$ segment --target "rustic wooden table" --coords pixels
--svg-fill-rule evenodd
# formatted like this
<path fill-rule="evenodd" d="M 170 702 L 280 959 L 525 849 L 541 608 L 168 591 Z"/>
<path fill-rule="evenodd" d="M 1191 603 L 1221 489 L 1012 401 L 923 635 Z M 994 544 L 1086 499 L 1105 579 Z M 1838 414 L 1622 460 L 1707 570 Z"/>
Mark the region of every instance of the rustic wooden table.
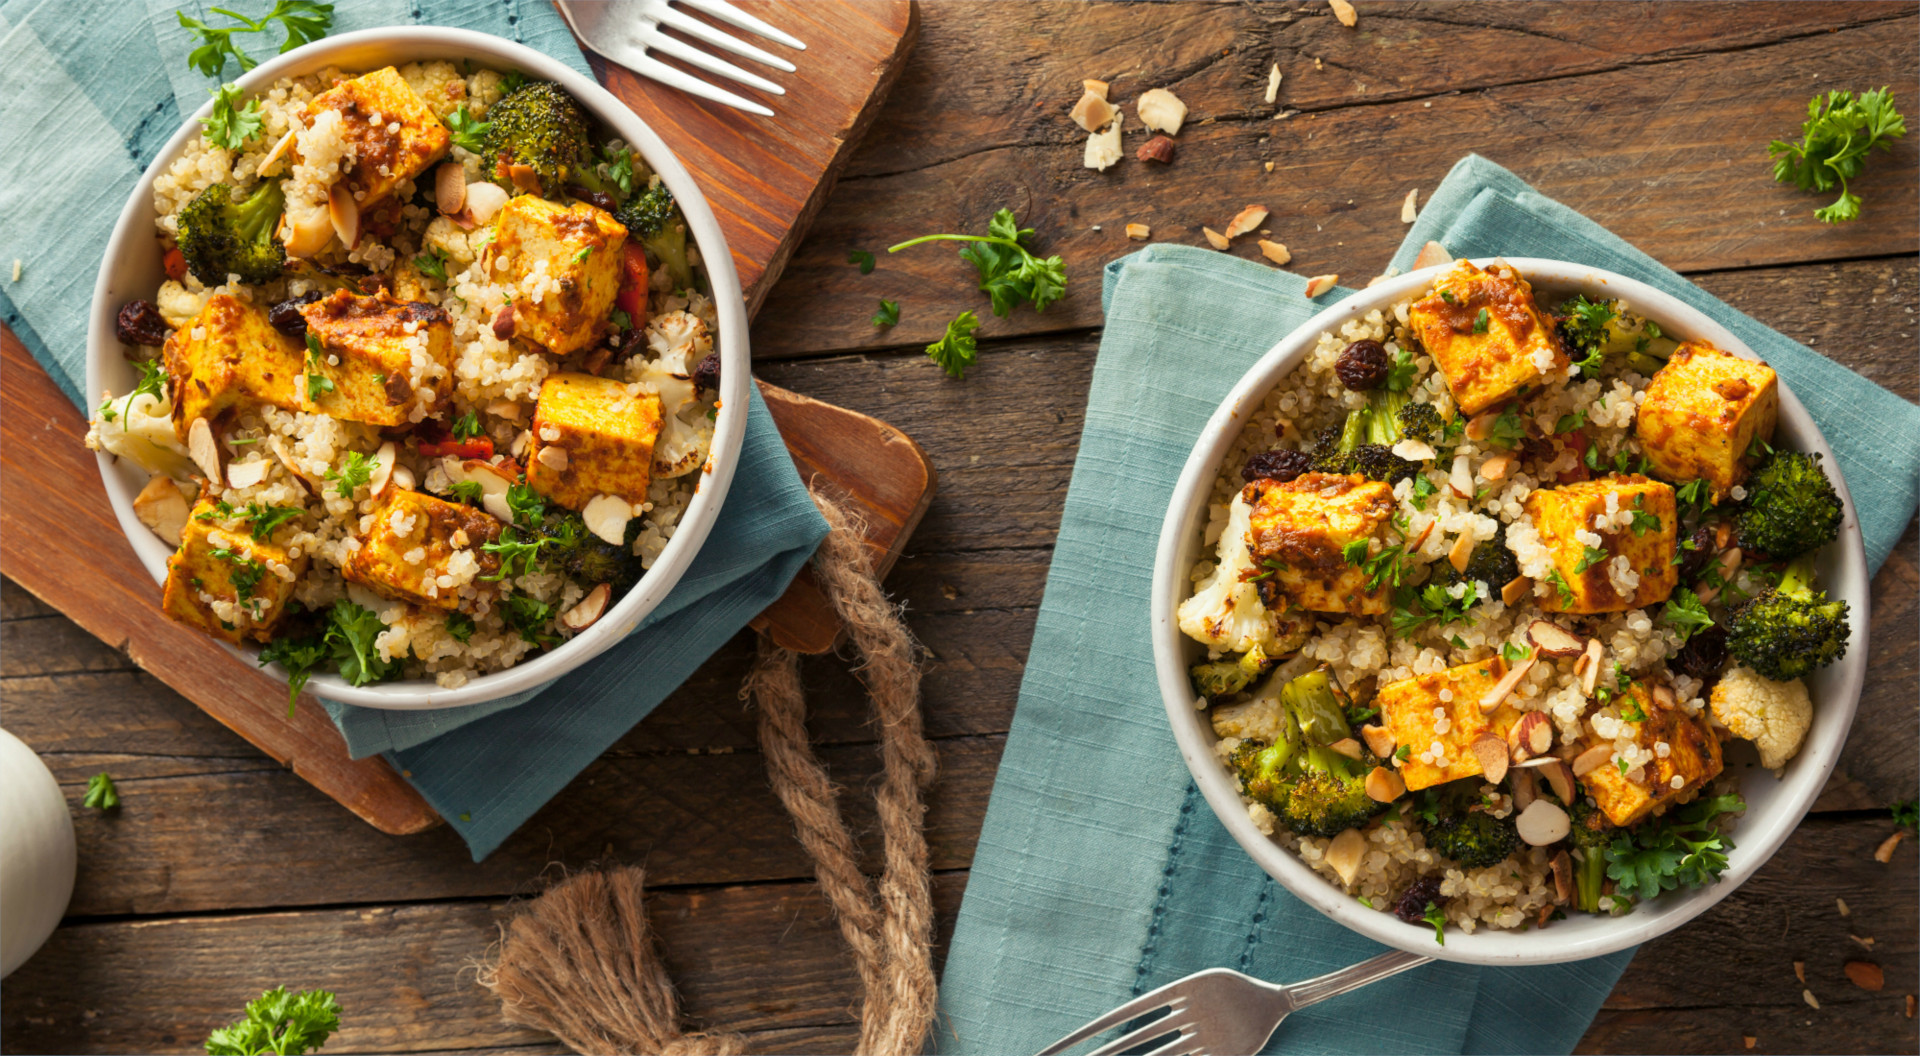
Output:
<path fill-rule="evenodd" d="M 1815 201 L 1770 182 L 1764 144 L 1797 130 L 1810 92 L 1891 84 L 1907 113 L 1919 116 L 1920 10 L 1913 4 L 1362 4 L 1358 28 L 1338 26 L 1324 4 L 1081 6 L 928 2 L 911 65 L 757 322 L 753 345 L 766 380 L 880 416 L 916 436 L 938 463 L 942 491 L 890 583 L 932 654 L 925 704 L 944 768 L 927 817 L 943 936 L 955 914 L 1019 683 L 1099 341 L 1099 266 L 1132 248 L 1121 227 L 1144 221 L 1157 239 L 1195 243 L 1250 201 L 1266 204 L 1301 273 L 1376 274 L 1401 236 L 1400 202 L 1410 187 L 1429 192 L 1461 154 L 1477 150 L 1609 227 L 1729 302 L 1910 399 L 1920 398 L 1915 135 L 1857 180 L 1867 219 L 1831 230 L 1812 220 Z M 6 982 L 4 1046 L 8 1052 L 190 1052 L 250 996 L 275 983 L 337 990 L 347 1015 L 328 1052 L 551 1051 L 551 1039 L 506 1025 L 472 975 L 514 899 L 593 861 L 646 862 L 670 965 L 695 1018 L 750 1031 L 756 1051 L 846 1051 L 858 986 L 787 821 L 770 795 L 736 691 L 751 649 L 743 634 L 483 864 L 444 829 L 402 839 L 376 833 L 11 583 L 0 586 L 4 725 L 45 756 L 74 800 L 81 866 L 68 920 L 42 952 Z M 1780 1051 L 1913 1051 L 1920 898 L 1912 840 L 1885 866 L 1870 855 L 1893 828 L 1885 804 L 1916 795 L 1916 534 L 1911 527 L 1874 582 L 1872 671 L 1854 735 L 1817 809 L 1761 874 L 1696 922 L 1642 951 L 1580 1046 L 1590 1052 L 1695 1051 Z M 1046 315 L 987 320 L 978 368 L 951 382 L 918 353 L 960 307 L 985 308 L 965 266 L 943 251 L 918 251 L 863 277 L 844 257 L 929 231 L 973 229 L 1006 204 L 1069 261 L 1073 293 Z M 1113 80 L 1117 97 L 1171 85 L 1193 110 L 1172 166 L 1083 170 L 1080 133 L 1064 117 L 1085 76 Z M 815 734 L 839 781 L 857 791 L 878 768 L 858 686 L 829 657 L 810 664 Z M 118 777 L 125 806 L 110 817 L 76 807 L 88 775 L 104 769 Z M 1884 967 L 1884 992 L 1857 989 L 1841 968 L 1859 958 Z M 902 323 L 882 333 L 866 322 L 880 297 L 901 302 Z M 1271 63 L 1284 70 L 1280 118 L 1260 100 Z M 847 796 L 858 823 L 871 821 L 862 795 Z"/>

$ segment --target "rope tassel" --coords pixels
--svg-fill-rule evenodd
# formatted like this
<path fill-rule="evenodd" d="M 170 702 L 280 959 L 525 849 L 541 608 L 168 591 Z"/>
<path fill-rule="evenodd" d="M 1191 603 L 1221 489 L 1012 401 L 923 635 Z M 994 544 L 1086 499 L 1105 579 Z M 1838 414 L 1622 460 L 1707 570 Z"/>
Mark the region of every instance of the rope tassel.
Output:
<path fill-rule="evenodd" d="M 855 843 L 836 802 L 835 788 L 808 740 L 798 655 L 761 638 L 755 665 L 742 686 L 741 698 L 758 709 L 758 734 L 772 788 L 791 817 L 852 955 L 864 991 L 858 1052 L 865 1056 L 919 1053 L 932 1020 L 937 993 L 930 952 L 933 925 L 923 792 L 933 779 L 938 763 L 921 725 L 918 647 L 876 577 L 858 522 L 817 488 L 811 493 L 831 529 L 814 559 L 814 570 L 861 659 L 858 671 L 871 697 L 881 737 L 883 773 L 876 795 L 884 853 L 877 885 L 860 871 Z M 505 1019 L 550 1032 L 577 1052 L 729 1056 L 746 1051 L 738 1033 L 682 1033 L 677 999 L 664 971 L 642 907 L 643 870 L 624 867 L 575 875 L 546 892 L 506 928 L 497 962 L 482 969 L 479 981 L 501 998 Z"/>

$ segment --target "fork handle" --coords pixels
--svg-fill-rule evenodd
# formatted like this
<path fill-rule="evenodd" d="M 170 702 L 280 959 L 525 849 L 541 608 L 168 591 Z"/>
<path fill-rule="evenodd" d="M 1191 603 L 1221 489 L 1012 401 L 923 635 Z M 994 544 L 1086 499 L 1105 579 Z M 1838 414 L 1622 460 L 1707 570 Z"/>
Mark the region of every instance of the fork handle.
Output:
<path fill-rule="evenodd" d="M 1395 950 L 1331 973 L 1282 988 L 1295 1010 L 1309 1006 L 1418 966 L 1429 963 L 1433 958 L 1404 951 Z"/>

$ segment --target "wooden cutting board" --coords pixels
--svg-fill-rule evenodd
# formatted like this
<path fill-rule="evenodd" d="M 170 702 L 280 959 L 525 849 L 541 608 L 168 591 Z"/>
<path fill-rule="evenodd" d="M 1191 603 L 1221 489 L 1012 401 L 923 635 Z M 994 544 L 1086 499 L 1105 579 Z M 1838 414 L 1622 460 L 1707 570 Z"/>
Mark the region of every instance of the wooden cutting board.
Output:
<path fill-rule="evenodd" d="M 154 676 L 382 832 L 404 835 L 436 826 L 441 820 L 382 758 L 349 760 L 342 736 L 310 696 L 287 718 L 284 683 L 160 614 L 158 589 L 124 538 L 106 497 L 92 453 L 82 446 L 87 423 L 9 330 L 0 327 L 0 452 L 0 571 L 130 658 Z M 770 74 L 789 94 L 764 99 L 778 116 L 763 118 L 696 100 L 595 60 L 600 81 L 655 128 L 698 179 L 727 235 L 751 313 L 763 300 L 893 81 L 917 35 L 918 12 L 909 0 L 741 0 L 740 5 L 808 42 L 795 74 Z M 861 514 L 878 568 L 889 569 L 929 503 L 936 481 L 931 463 L 911 438 L 871 417 L 764 384 L 760 387 L 803 478 L 820 485 Z M 789 648 L 818 652 L 831 648 L 838 629 L 831 609 L 808 573 L 752 624 Z"/>

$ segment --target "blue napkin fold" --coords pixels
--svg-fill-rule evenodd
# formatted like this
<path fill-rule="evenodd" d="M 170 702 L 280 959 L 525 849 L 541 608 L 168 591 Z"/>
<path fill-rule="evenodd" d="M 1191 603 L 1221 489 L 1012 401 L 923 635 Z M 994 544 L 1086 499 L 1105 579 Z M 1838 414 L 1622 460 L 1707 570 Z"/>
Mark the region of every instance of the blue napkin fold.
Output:
<path fill-rule="evenodd" d="M 973 863 L 942 983 L 937 1048 L 951 1054 L 1032 1052 L 1139 993 L 1205 967 L 1228 966 L 1273 980 L 1298 980 L 1352 964 L 1384 949 L 1330 921 L 1268 878 L 1230 838 L 1192 784 L 1163 715 L 1149 646 L 1149 584 L 1159 528 L 1180 469 L 1208 416 L 1245 370 L 1279 338 L 1349 291 L 1335 290 L 1308 302 L 1301 277 L 1193 246 L 1157 245 L 1107 265 L 1103 293 L 1106 321 L 1082 436 L 1018 705 Z M 1826 429 L 1857 502 L 1870 561 L 1882 561 L 1913 513 L 1920 462 L 1920 410 L 1719 303 L 1585 218 L 1539 195 L 1505 170 L 1470 155 L 1443 182 L 1394 260 L 1404 269 L 1429 238 L 1458 255 L 1533 255 L 1585 261 L 1646 280 L 1708 311 L 1776 367 Z M 1574 1046 L 1633 955 L 1626 950 L 1603 958 L 1546 967 L 1496 969 L 1436 962 L 1288 1018 L 1268 1047 L 1269 1052 L 1565 1052 Z"/>
<path fill-rule="evenodd" d="M 781 594 L 828 530 L 796 472 L 757 388 L 751 394 L 743 452 L 729 496 L 704 547 L 669 596 L 628 638 L 595 660 L 539 690 L 484 704 L 429 712 L 393 712 L 325 702 L 355 757 L 384 753 L 482 859 L 656 705 L 722 644 Z M 0 274 L 21 260 L 21 280 L 0 283 L 0 316 L 83 412 L 87 311 L 101 255 L 119 212 L 144 168 L 215 83 L 186 65 L 195 40 L 177 21 L 177 9 L 219 26 L 231 23 L 205 3 L 150 0 L 130 8 L 8 0 L 0 5 L 0 140 L 10 144 L 0 175 Z M 438 24 L 474 29 L 525 43 L 587 74 L 585 60 L 553 6 L 543 0 L 335 0 L 333 33 L 391 25 Z M 258 59 L 274 54 L 283 36 L 278 28 L 238 42 Z M 240 74 L 231 60 L 222 79 Z"/>

